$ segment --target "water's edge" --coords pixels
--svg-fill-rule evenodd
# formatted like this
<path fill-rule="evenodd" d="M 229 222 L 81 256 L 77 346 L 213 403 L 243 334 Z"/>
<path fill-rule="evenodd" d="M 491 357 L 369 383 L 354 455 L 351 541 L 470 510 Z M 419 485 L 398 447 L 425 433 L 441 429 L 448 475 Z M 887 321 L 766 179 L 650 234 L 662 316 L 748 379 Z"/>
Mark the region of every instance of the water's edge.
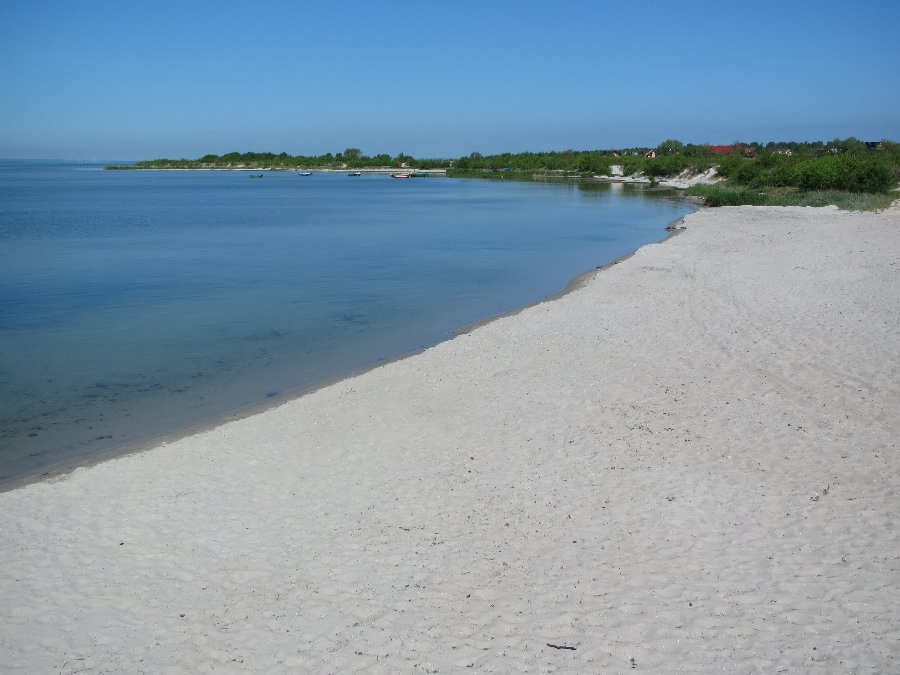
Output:
<path fill-rule="evenodd" d="M 449 337 L 388 359 L 381 359 L 364 367 L 344 372 L 311 385 L 281 393 L 265 401 L 177 429 L 158 434 L 93 453 L 89 456 L 43 468 L 38 472 L 13 477 L 0 481 L 0 492 L 6 492 L 35 483 L 63 480 L 65 476 L 79 469 L 86 468 L 128 455 L 140 453 L 219 427 L 230 422 L 255 416 L 322 389 L 390 364 L 414 357 L 437 345 L 457 338 L 503 318 L 517 315 L 526 310 L 544 303 L 556 301 L 585 286 L 597 275 L 634 256 L 636 252 L 645 246 L 659 244 L 683 232 L 684 215 L 664 227 L 665 235 L 659 240 L 645 244 L 608 262 L 581 273 L 572 278 L 563 289 L 531 304 L 460 327 Z"/>

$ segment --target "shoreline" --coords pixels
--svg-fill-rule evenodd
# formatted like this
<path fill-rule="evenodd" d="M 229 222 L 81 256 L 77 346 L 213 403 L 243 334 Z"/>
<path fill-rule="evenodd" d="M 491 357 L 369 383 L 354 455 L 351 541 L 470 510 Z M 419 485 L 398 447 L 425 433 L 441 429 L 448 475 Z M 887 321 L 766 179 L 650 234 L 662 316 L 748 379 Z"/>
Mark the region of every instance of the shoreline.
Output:
<path fill-rule="evenodd" d="M 334 173 L 345 174 L 349 172 L 358 172 L 362 174 L 383 174 L 388 175 L 392 173 L 411 171 L 428 174 L 429 177 L 445 177 L 448 169 L 420 169 L 375 167 L 363 168 L 322 168 L 284 167 L 261 167 L 257 168 L 245 167 L 153 167 L 113 166 L 106 169 L 116 171 L 201 171 L 224 172 L 230 171 L 239 172 L 298 173 L 302 172 L 319 173 Z"/>
<path fill-rule="evenodd" d="M 586 286 L 599 274 L 633 257 L 640 249 L 640 248 L 615 258 L 607 263 L 603 264 L 577 275 L 571 279 L 563 289 L 550 295 L 538 302 L 512 311 L 469 324 L 455 331 L 453 338 L 470 333 L 497 320 L 515 316 L 531 308 L 547 302 L 552 302 L 563 298 L 567 295 Z M 668 233 L 659 240 L 648 245 L 661 244 L 683 232 L 685 228 L 684 223 L 686 216 L 672 221 L 664 230 Z"/>
<path fill-rule="evenodd" d="M 886 672 L 898 661 L 896 496 L 900 491 L 900 352 L 900 203 L 881 213 L 846 213 L 833 208 L 741 207 L 704 208 L 684 218 L 684 233 L 641 248 L 553 302 L 542 302 L 426 349 L 271 408 L 168 443 L 0 494 L 0 598 L 0 671 L 46 672 L 69 668 L 126 672 L 178 670 L 378 672 L 665 671 Z"/>
<path fill-rule="evenodd" d="M 222 425 L 257 415 L 313 393 L 321 389 L 364 374 L 383 366 L 417 356 L 441 342 L 385 360 L 377 361 L 367 366 L 342 373 L 307 386 L 289 390 L 277 396 L 240 409 L 177 429 L 148 436 L 144 438 L 108 449 L 85 458 L 52 466 L 30 474 L 0 481 L 0 494 L 36 483 L 58 480 L 77 470 L 94 466 L 126 456 L 146 452 L 156 447 L 181 440 L 216 428 Z M 637 250 L 625 254 L 605 264 L 592 268 L 573 277 L 562 290 L 553 293 L 532 304 L 459 327 L 444 342 L 449 341 L 503 318 L 514 316 L 532 307 L 562 298 L 569 293 L 582 287 L 597 274 L 633 256 Z M 655 243 L 661 243 L 683 231 L 684 216 L 670 223 L 664 229 L 666 234 Z"/>

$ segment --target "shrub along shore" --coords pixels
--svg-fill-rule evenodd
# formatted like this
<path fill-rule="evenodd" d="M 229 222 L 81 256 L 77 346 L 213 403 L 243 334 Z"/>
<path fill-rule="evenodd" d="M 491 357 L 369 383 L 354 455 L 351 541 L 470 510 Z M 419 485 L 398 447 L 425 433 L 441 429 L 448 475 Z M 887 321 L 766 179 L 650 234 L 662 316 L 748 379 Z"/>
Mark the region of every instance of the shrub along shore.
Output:
<path fill-rule="evenodd" d="M 704 198 L 706 205 L 793 205 L 816 206 L 835 204 L 843 208 L 858 210 L 883 208 L 893 200 L 900 176 L 900 144 L 892 141 L 864 142 L 853 138 L 828 142 L 738 143 L 722 146 L 684 144 L 676 140 L 666 140 L 655 148 L 633 148 L 614 150 L 506 153 L 486 156 L 476 152 L 457 159 L 417 159 L 406 154 L 365 156 L 357 147 L 319 156 L 293 156 L 286 153 L 230 153 L 223 155 L 206 155 L 196 160 L 157 159 L 109 169 L 206 169 L 351 170 L 380 169 L 445 170 L 448 176 L 522 180 L 561 178 L 573 180 L 608 180 L 615 176 L 628 179 L 642 178 L 652 183 L 677 176 L 696 175 L 715 168 L 718 181 L 691 186 L 686 193 Z"/>

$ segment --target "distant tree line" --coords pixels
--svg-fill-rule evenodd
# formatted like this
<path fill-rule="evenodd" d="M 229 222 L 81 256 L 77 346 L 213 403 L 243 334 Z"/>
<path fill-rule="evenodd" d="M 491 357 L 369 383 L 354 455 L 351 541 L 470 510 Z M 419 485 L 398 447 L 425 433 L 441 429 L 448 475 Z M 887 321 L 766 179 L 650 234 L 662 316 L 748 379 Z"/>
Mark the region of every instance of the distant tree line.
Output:
<path fill-rule="evenodd" d="M 294 170 L 307 169 L 336 169 L 382 167 L 405 167 L 426 169 L 439 168 L 449 168 L 452 164 L 452 160 L 418 160 L 401 152 L 394 156 L 383 154 L 371 156 L 364 155 L 359 148 L 347 148 L 342 152 L 313 156 L 300 155 L 249 152 L 232 152 L 222 155 L 208 154 L 196 160 L 182 159 L 157 159 L 138 162 L 134 165 L 125 167 L 108 167 L 119 169 L 232 169 L 238 168 Z"/>
<path fill-rule="evenodd" d="M 404 153 L 367 156 L 358 148 L 348 147 L 342 152 L 313 156 L 247 152 L 232 152 L 222 155 L 209 154 L 195 160 L 160 159 L 140 162 L 132 167 L 109 167 L 114 168 L 184 168 L 188 169 L 233 168 L 297 170 L 306 169 L 360 169 L 372 167 L 407 167 L 413 169 L 446 169 L 449 175 L 516 179 L 555 176 L 582 178 L 612 175 L 614 165 L 626 176 L 642 174 L 652 179 L 675 176 L 687 171 L 697 173 L 716 167 L 718 173 L 732 183 L 755 189 L 789 188 L 804 191 L 827 190 L 884 193 L 894 188 L 900 180 L 900 144 L 891 141 L 865 142 L 851 138 L 827 142 L 807 142 L 735 143 L 725 146 L 685 144 L 671 138 L 653 148 L 639 147 L 608 150 L 530 152 L 483 155 L 477 152 L 455 159 L 417 159 Z"/>
<path fill-rule="evenodd" d="M 731 182 L 755 188 L 790 187 L 805 191 L 818 190 L 840 190 L 856 192 L 886 192 L 894 188 L 900 180 L 900 144 L 889 141 L 867 143 L 852 138 L 828 142 L 735 143 L 727 146 L 683 144 L 676 140 L 666 140 L 655 148 L 629 148 L 617 150 L 503 154 L 486 156 L 474 152 L 453 162 L 453 175 L 475 175 L 486 172 L 501 175 L 526 173 L 551 175 L 555 174 L 611 176 L 616 165 L 626 177 L 641 174 L 651 178 L 673 177 L 685 172 L 698 173 L 715 167 L 718 174 Z"/>

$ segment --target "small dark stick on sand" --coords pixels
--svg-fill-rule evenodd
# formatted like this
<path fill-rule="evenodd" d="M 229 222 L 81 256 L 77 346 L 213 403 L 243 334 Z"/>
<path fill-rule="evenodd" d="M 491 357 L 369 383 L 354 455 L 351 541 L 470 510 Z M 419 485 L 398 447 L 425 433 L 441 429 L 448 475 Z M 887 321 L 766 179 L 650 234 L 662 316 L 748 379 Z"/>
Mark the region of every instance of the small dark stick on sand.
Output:
<path fill-rule="evenodd" d="M 550 643 L 546 643 L 548 647 L 555 648 L 553 649 L 575 650 L 578 648 L 574 646 L 563 645 L 559 645 Z"/>

